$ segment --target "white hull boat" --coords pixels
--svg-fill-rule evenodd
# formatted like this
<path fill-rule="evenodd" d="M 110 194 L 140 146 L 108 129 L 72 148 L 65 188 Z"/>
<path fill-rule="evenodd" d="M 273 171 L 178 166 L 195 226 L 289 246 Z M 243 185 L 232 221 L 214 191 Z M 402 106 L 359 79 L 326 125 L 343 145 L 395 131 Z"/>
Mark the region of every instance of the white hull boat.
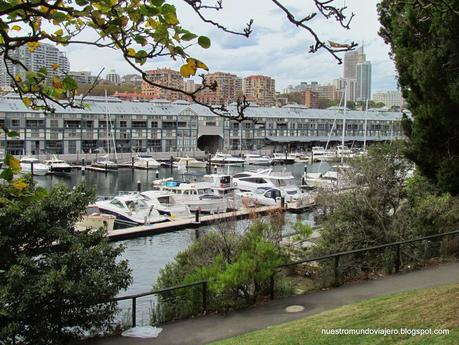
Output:
<path fill-rule="evenodd" d="M 31 173 L 38 176 L 43 176 L 49 173 L 50 171 L 48 166 L 39 162 L 39 160 L 35 158 L 31 157 L 25 157 L 21 158 L 20 163 L 22 173 Z"/>
<path fill-rule="evenodd" d="M 49 160 L 45 160 L 43 163 L 49 167 L 50 172 L 57 173 L 70 173 L 72 170 L 72 166 L 64 161 L 54 157 L 53 159 Z"/>
<path fill-rule="evenodd" d="M 207 163 L 202 161 L 199 161 L 193 158 L 187 157 L 185 158 L 179 158 L 178 163 L 177 161 L 177 166 L 179 169 L 194 168 L 205 168 L 207 167 Z"/>
<path fill-rule="evenodd" d="M 144 170 L 151 169 L 157 169 L 161 167 L 161 163 L 160 163 L 152 157 L 150 156 L 143 155 L 139 155 L 134 162 L 134 167 L 138 169 L 146 169 Z"/>
<path fill-rule="evenodd" d="M 216 153 L 211 159 L 211 163 L 213 164 L 224 165 L 243 165 L 245 164 L 245 160 L 241 158 L 235 157 L 229 154 L 220 153 Z"/>
<path fill-rule="evenodd" d="M 160 215 L 158 211 L 152 206 L 147 204 L 143 198 L 138 195 L 124 195 L 118 196 L 110 200 L 96 201 L 95 206 L 99 208 L 101 213 L 114 215 L 119 220 L 130 223 L 141 224 L 152 224 L 167 221 L 167 217 Z"/>
<path fill-rule="evenodd" d="M 272 163 L 272 159 L 269 157 L 250 153 L 245 155 L 245 162 L 250 165 L 271 165 Z"/>

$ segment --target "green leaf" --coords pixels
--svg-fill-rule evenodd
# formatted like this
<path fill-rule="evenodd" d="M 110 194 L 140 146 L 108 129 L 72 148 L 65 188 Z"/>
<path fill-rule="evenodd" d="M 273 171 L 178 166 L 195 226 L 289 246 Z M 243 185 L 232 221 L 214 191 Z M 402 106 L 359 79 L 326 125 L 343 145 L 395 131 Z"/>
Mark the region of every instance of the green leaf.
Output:
<path fill-rule="evenodd" d="M 72 78 L 68 76 L 67 76 L 62 80 L 63 88 L 66 90 L 76 90 L 78 87 L 78 85 L 76 81 Z"/>
<path fill-rule="evenodd" d="M 185 33 L 185 34 L 181 36 L 181 40 L 186 41 L 190 41 L 198 37 L 198 36 L 190 32 L 189 32 Z"/>
<path fill-rule="evenodd" d="M 206 49 L 210 48 L 211 44 L 211 42 L 209 38 L 205 36 L 199 36 L 198 40 L 198 44 L 203 48 Z"/>
<path fill-rule="evenodd" d="M 5 168 L 0 174 L 0 178 L 6 180 L 6 181 L 10 181 L 12 180 L 14 176 L 13 172 L 11 168 Z"/>

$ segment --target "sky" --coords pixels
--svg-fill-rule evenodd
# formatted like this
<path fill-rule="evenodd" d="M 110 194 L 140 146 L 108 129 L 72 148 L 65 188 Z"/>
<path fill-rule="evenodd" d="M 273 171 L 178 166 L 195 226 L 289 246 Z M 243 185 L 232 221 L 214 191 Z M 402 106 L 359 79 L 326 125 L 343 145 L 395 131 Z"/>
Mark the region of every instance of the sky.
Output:
<path fill-rule="evenodd" d="M 336 60 L 324 50 L 312 54 L 308 52 L 313 39 L 306 31 L 297 28 L 288 21 L 283 13 L 269 0 L 223 0 L 223 10 L 217 12 L 208 10 L 207 15 L 235 31 L 241 31 L 250 19 L 254 20 L 252 35 L 248 38 L 228 34 L 202 22 L 192 10 L 182 0 L 170 0 L 177 8 L 177 13 L 183 27 L 199 35 L 211 37 L 212 47 L 206 50 L 196 46 L 191 47 L 189 52 L 195 57 L 206 63 L 212 72 L 220 71 L 233 73 L 243 77 L 255 74 L 267 75 L 276 79 L 276 90 L 281 91 L 289 85 L 296 85 L 302 82 L 317 81 L 326 84 L 343 75 L 343 65 L 338 65 Z M 389 49 L 378 35 L 379 26 L 376 8 L 377 0 L 334 0 L 339 7 L 345 3 L 348 7 L 347 14 L 353 12 L 355 16 L 352 21 L 350 30 L 343 29 L 333 19 L 327 20 L 318 15 L 310 24 L 321 39 L 343 43 L 356 42 L 363 45 L 367 58 L 372 64 L 372 92 L 397 89 L 395 66 L 388 55 Z M 122 75 L 134 72 L 118 53 L 107 49 L 95 49 L 91 47 L 70 46 L 65 48 L 72 70 L 85 70 L 97 74 L 104 68 L 103 76 L 112 69 Z M 299 19 L 314 10 L 311 0 L 284 0 L 283 2 Z M 148 70 L 163 67 L 179 68 L 183 61 L 175 61 L 165 58 L 146 63 L 143 67 Z M 206 4 L 213 4 L 215 0 L 211 0 Z"/>

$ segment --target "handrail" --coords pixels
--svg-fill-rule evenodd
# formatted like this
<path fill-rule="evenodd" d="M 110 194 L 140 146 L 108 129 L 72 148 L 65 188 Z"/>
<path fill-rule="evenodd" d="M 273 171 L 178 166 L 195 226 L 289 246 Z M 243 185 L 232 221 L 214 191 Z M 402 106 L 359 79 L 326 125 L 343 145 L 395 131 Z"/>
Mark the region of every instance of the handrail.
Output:
<path fill-rule="evenodd" d="M 202 281 L 197 281 L 192 283 L 179 285 L 174 286 L 158 290 L 151 291 L 137 294 L 130 295 L 118 297 L 111 300 L 111 302 L 113 302 L 137 298 L 146 297 L 144 296 L 159 294 L 167 292 L 184 288 L 191 287 L 204 284 L 209 282 L 206 280 L 200 280 Z"/>
<path fill-rule="evenodd" d="M 430 235 L 418 238 L 407 240 L 405 240 L 369 247 L 352 250 L 340 252 L 322 256 L 307 259 L 288 263 L 277 266 L 275 268 L 289 267 L 304 263 L 324 260 L 336 257 L 354 254 L 369 251 L 406 244 L 430 239 L 442 237 L 450 235 L 459 234 L 459 229 L 454 231 L 438 234 Z"/>
<path fill-rule="evenodd" d="M 397 256 L 395 266 L 395 271 L 398 272 L 400 267 L 400 246 L 406 244 L 453 235 L 459 234 L 459 230 L 453 231 L 437 234 L 420 237 L 413 239 L 405 240 L 363 248 L 335 253 L 311 258 L 299 261 L 291 262 L 273 267 L 276 269 L 298 265 L 304 263 L 324 260 L 334 258 L 334 263 L 335 283 L 338 284 L 339 278 L 339 274 L 338 270 L 339 266 L 339 258 L 343 256 L 370 251 L 396 246 L 397 252 L 396 251 Z M 205 312 L 207 308 L 207 289 L 210 280 L 201 280 L 195 282 L 174 286 L 152 291 L 113 298 L 108 302 L 115 302 L 132 299 L 132 322 L 134 328 L 136 325 L 136 299 L 147 296 L 159 294 L 180 289 L 202 285 L 202 310 Z M 274 299 L 274 279 L 275 273 L 274 271 L 270 278 L 270 295 L 271 299 Z"/>

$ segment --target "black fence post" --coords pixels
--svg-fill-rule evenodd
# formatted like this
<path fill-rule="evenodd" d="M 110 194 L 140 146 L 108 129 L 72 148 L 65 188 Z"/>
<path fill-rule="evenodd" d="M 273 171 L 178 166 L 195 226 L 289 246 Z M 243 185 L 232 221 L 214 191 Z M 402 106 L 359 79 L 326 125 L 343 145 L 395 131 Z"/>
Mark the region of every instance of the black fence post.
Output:
<path fill-rule="evenodd" d="M 140 193 L 142 189 L 141 186 L 141 182 L 139 179 L 137 182 L 137 191 Z"/>
<path fill-rule="evenodd" d="M 131 157 L 131 169 L 134 169 L 134 157 Z"/>
<path fill-rule="evenodd" d="M 200 208 L 197 208 L 195 212 L 195 223 L 200 223 L 200 210 L 201 212 Z"/>
<path fill-rule="evenodd" d="M 172 177 L 173 171 L 173 166 L 174 160 L 172 155 L 170 158 L 170 171 Z"/>
<path fill-rule="evenodd" d="M 339 260 L 340 256 L 338 255 L 337 255 L 334 260 L 334 284 L 335 286 L 339 286 L 340 284 L 339 264 Z"/>
<path fill-rule="evenodd" d="M 395 271 L 397 274 L 400 270 L 401 261 L 400 252 L 400 244 L 397 244 L 396 246 L 396 250 L 395 267 Z"/>
<path fill-rule="evenodd" d="M 30 170 L 31 168 L 31 173 L 32 179 L 33 181 L 34 169 L 34 163 L 32 160 L 30 164 L 31 165 Z"/>
<path fill-rule="evenodd" d="M 207 309 L 207 298 L 208 282 L 206 281 L 204 281 L 202 285 L 202 305 L 203 313 L 206 313 Z"/>
<path fill-rule="evenodd" d="M 132 299 L 132 327 L 136 327 L 136 299 L 134 296 Z"/>
<path fill-rule="evenodd" d="M 275 273 L 271 273 L 273 274 L 270 277 L 270 299 L 273 300 L 274 298 L 275 282 Z"/>

